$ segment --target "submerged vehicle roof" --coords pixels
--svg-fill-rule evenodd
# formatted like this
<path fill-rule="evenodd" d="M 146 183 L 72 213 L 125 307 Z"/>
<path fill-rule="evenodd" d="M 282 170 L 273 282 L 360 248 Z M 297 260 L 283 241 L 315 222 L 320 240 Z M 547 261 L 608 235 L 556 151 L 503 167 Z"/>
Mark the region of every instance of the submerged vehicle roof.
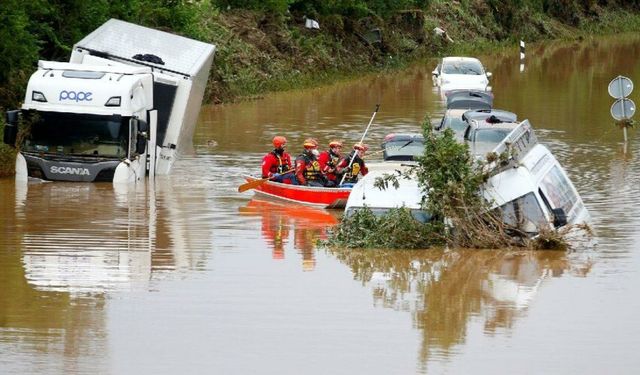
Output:
<path fill-rule="evenodd" d="M 424 144 L 424 138 L 422 134 L 416 133 L 393 133 L 386 135 L 383 142 L 381 145 L 383 152 L 383 157 L 384 161 L 413 161 L 417 156 L 421 156 L 423 154 Z"/>
<path fill-rule="evenodd" d="M 467 122 L 474 120 L 477 121 L 483 121 L 494 124 L 502 122 L 517 122 L 517 114 L 508 111 L 497 109 L 474 109 L 465 112 L 462 116 L 462 119 Z"/>
<path fill-rule="evenodd" d="M 493 104 L 493 95 L 491 92 L 479 90 L 468 90 L 451 90 L 446 93 L 446 105 L 447 109 L 483 109 L 488 110 L 492 108 Z"/>
<path fill-rule="evenodd" d="M 398 163 L 383 162 L 370 166 L 370 172 L 360 180 L 352 189 L 347 202 L 347 208 L 360 208 L 366 206 L 373 209 L 378 208 L 392 208 L 404 206 L 410 208 L 419 208 L 422 200 L 422 195 L 416 179 L 402 179 L 397 189 L 390 185 L 387 189 L 382 190 L 374 186 L 376 178 L 382 177 L 386 174 L 392 174 L 397 170 L 403 170 L 410 166 Z"/>

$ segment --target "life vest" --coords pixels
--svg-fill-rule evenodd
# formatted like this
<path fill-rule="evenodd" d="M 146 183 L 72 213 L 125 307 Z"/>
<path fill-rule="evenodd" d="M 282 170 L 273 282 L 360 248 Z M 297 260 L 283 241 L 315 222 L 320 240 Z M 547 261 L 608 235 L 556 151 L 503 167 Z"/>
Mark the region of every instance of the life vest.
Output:
<path fill-rule="evenodd" d="M 345 177 L 344 182 L 348 182 L 352 183 L 357 182 L 358 175 L 360 174 L 361 170 L 365 170 L 364 165 L 364 161 L 360 157 L 356 155 L 351 165 L 350 169 L 343 170 L 343 173 L 347 173 Z M 346 167 L 353 156 L 353 153 L 351 153 L 344 159 L 343 163 Z"/>
<path fill-rule="evenodd" d="M 272 164 L 268 170 L 272 173 L 283 173 L 291 168 L 289 155 L 285 151 L 280 156 L 274 150 L 270 152 L 277 161 L 277 164 Z"/>
<path fill-rule="evenodd" d="M 322 178 L 322 175 L 319 162 L 316 158 L 303 153 L 296 159 L 296 165 L 300 161 L 304 161 L 305 165 L 303 172 L 302 170 L 304 178 L 308 181 L 318 180 Z"/>
<path fill-rule="evenodd" d="M 330 148 L 329 152 L 329 156 L 330 158 L 327 164 L 335 168 L 338 164 L 340 160 L 340 155 L 334 154 L 332 150 Z"/>

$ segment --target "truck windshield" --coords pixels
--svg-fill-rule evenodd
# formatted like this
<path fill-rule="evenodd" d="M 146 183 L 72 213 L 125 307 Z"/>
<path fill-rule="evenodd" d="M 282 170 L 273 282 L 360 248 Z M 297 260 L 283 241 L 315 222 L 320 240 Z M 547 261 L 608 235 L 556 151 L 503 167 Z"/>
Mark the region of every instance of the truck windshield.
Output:
<path fill-rule="evenodd" d="M 129 131 L 128 119 L 118 115 L 105 116 L 101 115 L 77 114 L 50 112 L 39 112 L 31 117 L 31 126 L 23 145 L 23 151 L 30 152 L 40 152 L 65 155 L 83 156 L 81 155 L 117 158 L 125 158 L 127 154 L 128 135 Z"/>

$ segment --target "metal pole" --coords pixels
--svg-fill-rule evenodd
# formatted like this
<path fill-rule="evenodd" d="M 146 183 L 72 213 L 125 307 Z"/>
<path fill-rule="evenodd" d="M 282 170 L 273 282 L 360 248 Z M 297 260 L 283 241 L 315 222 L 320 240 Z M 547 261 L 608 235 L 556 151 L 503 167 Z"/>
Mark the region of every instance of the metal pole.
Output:
<path fill-rule="evenodd" d="M 376 108 L 364 132 L 361 138 L 359 143 L 362 143 L 380 107 L 380 104 L 376 104 Z M 347 168 L 348 169 L 351 167 L 354 160 L 358 152 L 354 152 L 348 165 Z M 342 185 L 346 177 L 346 173 L 344 173 L 341 180 L 339 185 L 338 186 Z"/>

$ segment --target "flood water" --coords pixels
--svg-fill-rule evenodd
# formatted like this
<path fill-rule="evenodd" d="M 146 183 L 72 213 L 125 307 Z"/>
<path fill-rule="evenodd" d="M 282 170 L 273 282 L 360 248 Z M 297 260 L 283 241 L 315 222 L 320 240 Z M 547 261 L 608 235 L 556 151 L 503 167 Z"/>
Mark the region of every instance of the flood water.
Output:
<path fill-rule="evenodd" d="M 427 112 L 437 119 L 443 106 L 431 83 L 432 60 L 402 72 L 310 90 L 282 93 L 246 103 L 203 107 L 194 139 L 195 152 L 177 161 L 172 174 L 131 188 L 115 188 L 110 184 L 43 183 L 17 187 L 12 179 L 0 179 L 0 374 L 413 374 L 635 374 L 640 363 L 640 234 L 640 135 L 632 129 L 625 151 L 622 131 L 614 126 L 609 110 L 614 100 L 606 93 L 609 81 L 620 74 L 640 83 L 640 35 L 621 35 L 596 40 L 529 46 L 522 72 L 517 49 L 490 56 L 479 56 L 492 73 L 495 107 L 510 110 L 531 121 L 541 139 L 564 165 L 592 215 L 595 244 L 581 245 L 570 251 L 476 251 L 462 250 L 384 251 L 326 250 L 315 245 L 338 220 L 340 213 L 255 200 L 251 192 L 236 193 L 245 173 L 258 173 L 260 161 L 274 135 L 286 135 L 291 153 L 298 154 L 303 139 L 311 135 L 324 144 L 336 137 L 352 143 L 359 139 L 376 105 L 382 104 L 366 141 L 376 149 L 386 133 L 416 131 Z"/>

